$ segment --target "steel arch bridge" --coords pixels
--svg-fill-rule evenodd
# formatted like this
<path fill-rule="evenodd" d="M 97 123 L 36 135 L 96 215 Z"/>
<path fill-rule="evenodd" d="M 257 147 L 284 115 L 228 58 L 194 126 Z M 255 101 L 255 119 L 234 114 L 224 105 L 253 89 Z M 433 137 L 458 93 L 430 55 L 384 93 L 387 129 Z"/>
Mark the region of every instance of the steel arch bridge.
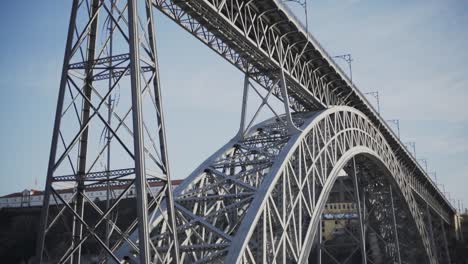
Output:
<path fill-rule="evenodd" d="M 118 262 L 128 257 L 143 263 L 451 263 L 451 244 L 459 225 L 455 209 L 382 118 L 307 30 L 279 0 L 74 0 L 72 9 L 52 142 L 37 250 L 40 262 L 47 258 L 48 232 L 60 222 L 71 222 L 72 235 L 65 251 L 56 258 L 59 263 L 80 263 L 81 249 L 93 238 L 105 253 L 99 262 Z M 152 8 L 156 8 L 245 74 L 240 128 L 236 136 L 204 162 L 172 192 L 165 134 Z M 121 202 L 132 187 L 136 190 L 136 217 L 128 226 L 119 226 L 116 219 Z M 86 195 L 87 188 L 122 186 L 123 192 L 109 200 L 103 210 Z M 262 99 L 252 119 L 247 118 L 248 93 L 252 91 Z M 122 147 L 128 166 L 110 161 L 110 145 Z M 63 182 L 75 183 L 72 197 L 65 197 L 54 187 Z M 87 146 L 106 132 L 107 143 L 95 153 Z M 254 124 L 261 109 L 268 109 L 274 114 L 271 119 Z M 112 100 L 120 96 L 117 89 L 126 90 L 126 105 L 117 107 Z M 106 171 L 97 171 L 96 165 L 107 150 Z M 84 212 L 88 205 L 99 215 L 98 220 L 89 220 Z M 271 99 L 278 99 L 284 110 L 279 114 L 271 104 Z M 52 198 L 64 206 L 48 212 Z M 160 190 L 152 194 L 149 183 L 159 183 Z M 152 105 L 154 111 L 144 113 L 143 105 Z M 331 232 L 328 223 L 334 222 Z M 99 32 L 104 39 L 99 43 Z M 96 132 L 96 126 L 105 130 Z"/>
<path fill-rule="evenodd" d="M 442 231 L 449 228 L 448 220 L 431 208 L 421 208 L 418 203 L 419 195 L 413 180 L 415 172 L 399 161 L 384 138 L 365 115 L 351 107 L 338 106 L 326 110 L 294 115 L 294 123 L 303 130 L 290 135 L 284 123 L 275 119 L 266 121 L 253 128 L 242 138 L 236 136 L 201 165 L 175 190 L 175 208 L 182 263 L 303 263 L 310 259 L 314 250 L 320 255 L 325 248 L 320 247 L 319 228 L 327 199 L 340 171 L 344 169 L 350 175 L 354 175 L 359 221 L 362 225 L 356 247 L 369 263 L 447 263 L 449 255 L 446 236 L 433 237 L 428 225 L 438 225 Z M 169 236 L 163 211 L 153 216 L 151 228 L 152 239 L 155 246 L 155 262 L 167 262 L 167 243 Z M 369 237 L 373 237 L 374 248 L 368 249 Z M 351 255 L 356 254 L 357 250 L 352 250 Z"/>

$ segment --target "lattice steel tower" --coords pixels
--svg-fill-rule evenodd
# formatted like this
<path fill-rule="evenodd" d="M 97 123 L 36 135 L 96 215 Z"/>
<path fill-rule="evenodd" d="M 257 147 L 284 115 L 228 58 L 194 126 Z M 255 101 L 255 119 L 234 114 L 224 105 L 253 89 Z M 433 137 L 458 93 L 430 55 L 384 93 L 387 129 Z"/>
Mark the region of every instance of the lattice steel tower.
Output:
<path fill-rule="evenodd" d="M 154 256 L 154 247 L 148 237 L 149 212 L 165 211 L 166 233 L 170 233 L 163 245 L 169 253 L 162 262 L 175 262 L 179 259 L 176 237 L 172 232 L 174 224 L 173 204 L 160 89 L 154 23 L 150 2 L 141 0 L 73 0 L 54 125 L 37 249 L 38 262 L 79 263 L 82 255 L 87 254 L 99 255 L 100 262 L 121 260 L 113 252 L 123 244 L 137 252 L 141 263 L 149 263 Z M 89 189 L 107 192 L 107 201 L 101 201 L 89 195 Z M 123 219 L 123 209 L 126 215 L 132 215 L 132 219 Z M 134 195 L 136 199 L 123 199 Z"/>

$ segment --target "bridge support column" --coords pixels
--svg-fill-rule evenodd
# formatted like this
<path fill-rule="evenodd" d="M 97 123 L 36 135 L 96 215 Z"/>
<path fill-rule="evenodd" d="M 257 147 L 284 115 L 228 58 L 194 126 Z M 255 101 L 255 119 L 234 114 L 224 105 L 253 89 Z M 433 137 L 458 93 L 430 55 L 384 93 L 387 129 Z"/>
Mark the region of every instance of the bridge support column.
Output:
<path fill-rule="evenodd" d="M 246 127 L 245 127 L 247 107 L 248 97 L 249 85 L 250 85 L 249 81 L 249 77 L 248 73 L 246 73 L 244 78 L 243 97 L 242 101 L 241 118 L 240 125 L 238 133 L 238 138 L 239 136 L 241 140 L 242 139 L 244 138 L 244 134 Z"/>
<path fill-rule="evenodd" d="M 447 236 L 445 229 L 445 224 L 443 220 L 441 218 L 440 220 L 443 238 L 444 248 L 443 250 L 445 250 L 446 256 L 447 260 L 446 258 L 447 263 L 451 263 L 450 254 L 448 247 L 448 243 Z"/>
<path fill-rule="evenodd" d="M 281 93 L 283 98 L 283 102 L 285 110 L 286 120 L 288 127 L 289 133 L 292 134 L 296 132 L 301 132 L 294 124 L 292 119 L 288 93 L 287 90 L 287 83 L 285 78 L 284 71 L 285 70 L 281 69 L 280 74 L 280 85 Z"/>
<path fill-rule="evenodd" d="M 322 237 L 323 235 L 322 230 L 323 226 L 322 228 L 323 223 L 322 220 L 319 221 L 317 241 L 316 253 L 317 259 L 316 258 L 317 264 L 321 264 L 322 262 Z"/>
<path fill-rule="evenodd" d="M 457 212 L 454 216 L 454 228 L 455 236 L 457 241 L 464 241 L 462 229 L 461 231 L 461 223 L 462 219 L 460 215 L 460 212 Z"/>
<path fill-rule="evenodd" d="M 429 206 L 427 202 L 425 203 L 427 218 L 429 233 L 430 238 L 431 246 L 434 252 L 432 253 L 437 257 L 438 255 L 435 240 L 434 235 L 432 222 L 432 218 Z"/>
<path fill-rule="evenodd" d="M 359 187 L 356 169 L 356 165 L 355 158 L 353 158 L 352 162 L 353 162 L 352 166 L 353 166 L 352 174 L 354 189 L 354 194 L 357 205 L 357 208 L 359 220 L 360 234 L 359 232 L 360 238 L 360 246 L 361 250 L 362 262 L 363 264 L 367 264 L 367 260 L 366 239 L 366 234 L 364 224 L 365 226 L 365 219 L 361 205 L 362 205 L 360 196 Z"/>
<path fill-rule="evenodd" d="M 154 24 L 151 1 L 132 0 L 118 1 L 107 1 L 97 0 L 85 1 L 73 0 L 55 118 L 44 197 L 37 242 L 35 263 L 67 263 L 78 264 L 85 260 L 80 256 L 87 251 L 100 256 L 99 263 L 107 260 L 118 263 L 125 257 L 138 258 L 140 263 L 149 263 L 151 258 L 158 253 L 157 248 L 151 246 L 148 213 L 162 207 L 163 202 L 168 212 L 164 223 L 167 227 L 167 247 L 159 252 L 173 254 L 165 259 L 176 264 L 178 260 L 178 245 L 175 231 L 175 219 L 166 144 L 164 119 L 161 99 Z M 105 211 L 100 205 L 101 201 L 90 198 L 89 193 L 106 185 L 105 198 Z M 135 207 L 128 211 L 122 201 L 129 196 L 130 189 L 136 193 Z M 72 235 L 56 242 L 52 230 L 71 230 Z M 128 222 L 123 223 L 113 216 L 124 210 L 128 213 Z M 121 95 L 127 99 L 114 104 L 111 99 Z M 107 165 L 104 171 L 98 165 L 107 155 Z M 128 247 L 132 252 L 117 253 L 119 247 Z M 152 192 L 150 183 L 158 185 L 160 191 Z M 122 191 L 118 194 L 111 195 L 111 186 Z M 110 154 L 114 157 L 119 156 L 119 162 L 111 162 Z M 105 134 L 107 143 L 101 144 Z M 122 41 L 116 44 L 113 40 Z M 91 209 L 92 215 L 86 212 Z"/>
<path fill-rule="evenodd" d="M 278 113 L 274 109 L 272 105 L 270 105 L 269 100 L 274 88 L 272 87 L 264 97 L 250 82 L 250 77 L 248 73 L 246 73 L 244 78 L 243 97 L 242 102 L 241 117 L 239 129 L 237 135 L 240 139 L 244 138 L 245 134 L 252 125 L 256 119 L 258 115 L 265 105 L 278 119 L 282 119 Z M 284 72 L 285 71 L 280 71 L 280 77 L 278 81 L 283 101 L 284 110 L 285 114 L 284 121 L 288 130 L 288 133 L 291 134 L 299 132 L 300 134 L 301 130 L 296 127 L 293 121 L 291 111 Z M 261 103 L 252 117 L 247 124 L 247 108 L 249 97 L 248 95 L 249 91 L 250 87 L 261 99 Z"/>
<path fill-rule="evenodd" d="M 85 208 L 85 181 L 84 183 L 87 166 L 89 129 L 88 122 L 90 121 L 91 101 L 93 85 L 93 68 L 91 64 L 88 64 L 85 69 L 86 75 L 84 82 L 84 93 L 87 99 L 83 104 L 81 114 L 81 129 L 83 132 L 79 140 L 79 145 L 77 179 L 77 192 L 76 201 L 72 208 L 79 214 L 73 217 L 72 240 L 72 244 L 78 248 L 72 255 L 72 264 L 81 264 L 81 253 L 82 247 L 80 243 L 83 236 L 83 224 L 79 218 L 84 218 Z M 99 13 L 99 1 L 93 0 L 91 4 L 91 16 L 96 18 L 91 22 L 90 29 L 88 34 L 87 61 L 94 61 L 96 50 L 97 32 Z"/>
<path fill-rule="evenodd" d="M 394 202 L 393 195 L 392 187 L 390 184 L 389 189 L 390 194 L 391 202 L 392 220 L 394 233 L 394 237 L 396 248 L 397 257 L 398 261 L 398 264 L 401 264 L 401 258 L 399 241 L 397 227 L 395 212 Z"/>

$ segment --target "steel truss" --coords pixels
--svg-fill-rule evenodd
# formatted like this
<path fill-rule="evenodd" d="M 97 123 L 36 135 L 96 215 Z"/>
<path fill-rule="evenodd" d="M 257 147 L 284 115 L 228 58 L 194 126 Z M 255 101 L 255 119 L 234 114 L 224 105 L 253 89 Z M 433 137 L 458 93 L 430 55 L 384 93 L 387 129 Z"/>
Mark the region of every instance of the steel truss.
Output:
<path fill-rule="evenodd" d="M 364 97 L 314 39 L 279 1 L 213 0 L 176 1 L 172 0 L 74 0 L 67 41 L 49 163 L 40 235 L 37 250 L 40 258 L 63 263 L 79 263 L 82 252 L 90 242 L 102 248 L 100 262 L 120 261 L 126 256 L 142 263 L 177 262 L 195 263 L 216 262 L 239 263 L 272 263 L 303 262 L 315 255 L 320 261 L 329 257 L 336 263 L 346 262 L 359 251 L 363 263 L 444 263 L 450 259 L 447 229 L 451 224 L 454 209 L 403 145 Z M 246 74 L 241 125 L 237 136 L 196 169 L 175 191 L 176 199 L 172 199 L 160 90 L 154 27 L 151 4 Z M 343 260 L 334 258 L 329 245 L 321 238 L 320 224 L 329 194 L 342 169 L 353 179 L 359 229 L 358 235 L 351 234 L 353 251 Z M 253 127 L 255 116 L 248 123 L 245 116 L 247 93 L 252 87 L 263 100 L 258 110 L 267 105 L 276 117 Z M 133 187 L 137 195 L 135 220 L 123 228 L 116 222 L 123 198 Z M 106 186 L 109 195 L 104 209 L 86 194 L 87 189 Z M 61 230 L 63 225 L 67 243 L 63 251 L 55 252 L 47 245 L 55 245 L 51 230 Z M 285 114 L 280 116 L 266 103 L 271 95 L 283 101 Z M 74 188 L 74 194 L 65 198 L 58 189 L 65 186 Z M 161 182 L 163 187 L 153 194 L 149 188 L 150 182 Z M 251 84 L 249 78 L 267 90 L 264 97 Z M 123 193 L 111 195 L 111 186 L 123 186 Z M 86 219 L 89 211 L 99 215 L 97 220 Z M 110 147 L 119 159 L 111 164 Z M 50 200 L 56 200 L 57 208 L 51 209 Z M 443 250 L 434 247 L 442 242 Z M 142 111 L 149 106 L 153 111 Z"/>
<path fill-rule="evenodd" d="M 275 117 L 252 128 L 242 137 L 237 136 L 198 167 L 175 191 L 175 211 L 181 254 L 180 262 L 187 263 L 223 262 L 228 263 L 304 263 L 317 247 L 317 232 L 329 194 L 339 173 L 343 168 L 350 175 L 356 174 L 355 185 L 357 189 L 362 239 L 357 239 L 358 249 L 364 249 L 362 255 L 367 257 L 369 263 L 387 263 L 391 260 L 397 263 L 445 263 L 439 260 L 422 213 L 427 209 L 417 204 L 418 196 L 409 179 L 413 176 L 413 170 L 399 161 L 382 135 L 364 114 L 350 107 L 335 107 L 324 111 L 293 114 L 293 121 L 303 132 L 290 133 L 286 120 Z M 167 248 L 166 241 L 169 233 L 161 215 L 156 214 L 151 222 L 151 237 L 159 257 L 163 259 Z M 446 223 L 441 216 L 431 209 L 439 224 Z M 121 254 L 131 254 L 132 248 L 122 248 Z M 353 161 L 354 165 L 350 168 L 349 161 Z"/>
<path fill-rule="evenodd" d="M 446 221 L 450 221 L 455 210 L 435 184 L 372 106 L 313 37 L 307 33 L 305 28 L 279 0 L 254 1 L 248 0 L 195 0 L 187 1 L 165 0 L 153 0 L 153 5 L 163 13 L 210 48 L 281 100 L 286 100 L 278 80 L 284 75 L 288 93 L 286 97 L 291 108 L 295 111 L 314 111 L 337 105 L 346 105 L 357 109 L 366 115 L 382 134 L 400 161 L 415 170 L 412 182 L 414 188 Z"/>
<path fill-rule="evenodd" d="M 98 255 L 101 261 L 119 262 L 123 259 L 116 256 L 115 250 L 124 244 L 137 252 L 141 263 L 149 263 L 154 247 L 149 238 L 148 225 L 148 211 L 156 211 L 164 204 L 166 208 L 172 208 L 172 191 L 167 156 L 156 47 L 154 22 L 151 3 L 147 1 L 127 0 L 74 0 L 72 6 L 50 154 L 37 249 L 38 263 L 80 263 L 84 254 Z M 172 231 L 175 224 L 173 212 L 168 209 L 163 220 L 168 228 L 167 251 L 165 262 L 176 262 L 179 258 L 176 236 Z M 88 191 L 98 187 L 108 192 L 105 206 L 90 197 Z M 130 192 L 137 193 L 130 209 L 122 202 Z M 129 240 L 128 236 L 135 231 L 138 242 Z M 149 186 L 154 182 L 160 188 L 155 192 Z M 72 195 L 59 190 L 63 188 L 71 188 Z M 126 220 L 120 220 L 122 210 L 126 210 Z"/>

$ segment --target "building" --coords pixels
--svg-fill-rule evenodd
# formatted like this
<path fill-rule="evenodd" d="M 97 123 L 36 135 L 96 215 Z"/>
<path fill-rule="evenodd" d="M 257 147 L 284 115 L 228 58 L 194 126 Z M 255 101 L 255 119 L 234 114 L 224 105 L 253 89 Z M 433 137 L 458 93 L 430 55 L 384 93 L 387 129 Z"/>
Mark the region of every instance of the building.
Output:
<path fill-rule="evenodd" d="M 32 189 L 26 189 L 21 192 L 12 193 L 4 196 L 0 197 L 0 208 L 10 208 L 33 207 L 42 206 L 43 202 L 43 191 Z M 96 201 L 100 201 L 107 200 L 107 186 L 98 186 L 87 189 L 87 194 L 89 198 Z M 63 200 L 68 200 L 72 198 L 73 193 L 73 189 L 62 189 L 58 191 L 62 196 Z M 119 196 L 124 190 L 124 186 L 111 186 L 111 196 L 114 198 Z M 156 192 L 160 189 L 161 183 L 157 182 L 149 182 L 152 193 Z M 131 187 L 126 196 L 127 198 L 131 198 L 135 197 L 135 186 Z M 183 180 L 173 180 L 172 183 L 173 187 L 177 187 Z M 53 204 L 62 203 L 51 198 L 49 203 Z"/>
<path fill-rule="evenodd" d="M 350 233 L 354 235 L 358 235 L 359 222 L 357 212 L 357 206 L 355 202 L 353 182 L 351 178 L 344 174 L 342 176 L 338 177 L 336 182 L 331 191 L 322 216 L 322 241 L 331 241 L 340 237 L 346 236 Z"/>
<path fill-rule="evenodd" d="M 322 225 L 322 241 L 329 241 L 335 238 L 346 234 L 346 230 L 350 231 L 354 236 L 359 234 L 358 230 L 359 226 L 357 211 L 355 203 L 347 202 L 349 203 L 344 202 L 342 203 L 327 203 L 323 214 Z"/>

